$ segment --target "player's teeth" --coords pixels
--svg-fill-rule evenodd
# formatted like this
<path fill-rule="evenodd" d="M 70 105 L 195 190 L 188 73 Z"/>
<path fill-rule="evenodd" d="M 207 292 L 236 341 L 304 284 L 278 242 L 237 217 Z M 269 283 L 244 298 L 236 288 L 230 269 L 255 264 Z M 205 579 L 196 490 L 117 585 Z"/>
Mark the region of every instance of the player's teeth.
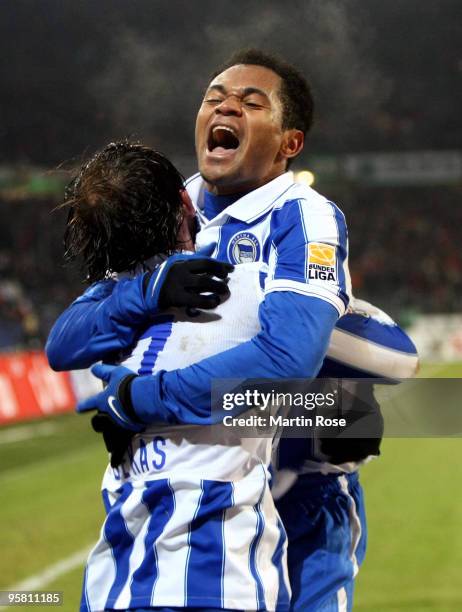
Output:
<path fill-rule="evenodd" d="M 234 130 L 226 126 L 216 126 L 213 128 L 213 132 L 215 132 L 217 130 L 223 130 L 228 131 L 234 135 Z"/>

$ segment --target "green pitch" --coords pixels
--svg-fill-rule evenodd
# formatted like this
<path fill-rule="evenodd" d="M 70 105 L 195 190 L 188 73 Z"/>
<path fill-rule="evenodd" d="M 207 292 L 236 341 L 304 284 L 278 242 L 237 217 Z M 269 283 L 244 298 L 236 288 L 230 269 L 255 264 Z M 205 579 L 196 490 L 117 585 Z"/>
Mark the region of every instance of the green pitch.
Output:
<path fill-rule="evenodd" d="M 454 612 L 462 610 L 462 467 L 462 439 L 385 439 L 382 448 L 382 457 L 363 468 L 361 477 L 365 489 L 369 527 L 369 545 L 366 560 L 359 573 L 355 610 L 362 612 Z M 60 563 L 95 543 L 103 518 L 103 510 L 99 495 L 100 480 L 106 464 L 106 453 L 98 436 L 91 431 L 87 417 L 67 415 L 48 420 L 49 428 L 43 428 L 43 422 L 0 430 L 0 523 L 1 527 L 0 590 L 11 587 L 32 576 L 40 576 L 43 582 L 44 572 L 49 571 L 48 582 L 35 589 L 64 591 L 64 605 L 56 610 L 73 612 L 78 609 L 83 566 L 80 562 L 64 572 Z M 462 377 L 462 365 L 446 366 L 431 365 L 422 369 L 421 376 Z M 23 440 L 12 441 L 19 433 L 23 432 Z M 33 611 L 38 607 L 22 607 Z M 58 577 L 52 578 L 57 567 Z"/>

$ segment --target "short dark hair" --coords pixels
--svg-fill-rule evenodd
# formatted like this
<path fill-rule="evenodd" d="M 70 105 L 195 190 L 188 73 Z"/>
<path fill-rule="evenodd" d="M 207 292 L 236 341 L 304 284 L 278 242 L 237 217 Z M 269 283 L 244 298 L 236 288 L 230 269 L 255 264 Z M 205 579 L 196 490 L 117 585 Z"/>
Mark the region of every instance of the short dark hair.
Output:
<path fill-rule="evenodd" d="M 85 164 L 66 189 L 62 207 L 70 208 L 64 237 L 65 255 L 66 260 L 82 259 L 87 281 L 92 282 L 104 279 L 114 272 L 131 271 L 151 257 L 160 253 L 171 254 L 177 246 L 177 235 L 183 216 L 180 192 L 184 187 L 184 178 L 167 158 L 159 152 L 137 143 L 120 142 L 109 144 Z"/>
<path fill-rule="evenodd" d="M 282 128 L 287 129 L 295 128 L 306 134 L 312 126 L 314 105 L 311 89 L 307 81 L 295 67 L 276 56 L 257 49 L 243 49 L 236 52 L 216 70 L 211 74 L 211 80 L 230 67 L 241 64 L 246 65 L 253 65 L 265 67 L 271 70 L 281 78 L 280 98 L 282 103 L 283 109 Z"/>

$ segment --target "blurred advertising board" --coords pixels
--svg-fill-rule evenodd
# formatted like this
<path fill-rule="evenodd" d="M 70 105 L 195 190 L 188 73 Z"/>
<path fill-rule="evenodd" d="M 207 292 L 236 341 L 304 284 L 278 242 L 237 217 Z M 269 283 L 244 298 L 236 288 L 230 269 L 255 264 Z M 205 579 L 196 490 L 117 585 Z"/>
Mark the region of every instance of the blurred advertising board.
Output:
<path fill-rule="evenodd" d="M 97 384 L 97 380 L 86 370 L 77 372 L 55 372 L 49 367 L 45 354 L 40 351 L 30 351 L 0 355 L 0 426 L 21 421 L 36 419 L 55 414 L 74 410 L 77 401 L 101 389 Z"/>
<path fill-rule="evenodd" d="M 447 362 L 462 362 L 462 314 L 430 314 L 418 316 L 410 327 L 406 330 L 416 345 L 421 361 Z"/>
<path fill-rule="evenodd" d="M 403 186 L 460 185 L 462 181 L 462 151 L 457 150 L 437 151 L 426 151 L 388 152 L 374 152 L 341 155 L 335 156 L 310 156 L 308 166 L 317 179 L 328 182 L 343 180 L 369 186 Z"/>

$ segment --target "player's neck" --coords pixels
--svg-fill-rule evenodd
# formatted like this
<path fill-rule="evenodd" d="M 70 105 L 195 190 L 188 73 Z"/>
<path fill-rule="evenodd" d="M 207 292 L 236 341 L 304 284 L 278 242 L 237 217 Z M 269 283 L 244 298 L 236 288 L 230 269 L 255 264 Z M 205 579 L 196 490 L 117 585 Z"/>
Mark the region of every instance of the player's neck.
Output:
<path fill-rule="evenodd" d="M 214 218 L 226 208 L 243 196 L 247 192 L 236 193 L 238 194 L 221 195 L 217 195 L 205 190 L 204 195 L 204 213 L 207 219 L 210 220 Z"/>

